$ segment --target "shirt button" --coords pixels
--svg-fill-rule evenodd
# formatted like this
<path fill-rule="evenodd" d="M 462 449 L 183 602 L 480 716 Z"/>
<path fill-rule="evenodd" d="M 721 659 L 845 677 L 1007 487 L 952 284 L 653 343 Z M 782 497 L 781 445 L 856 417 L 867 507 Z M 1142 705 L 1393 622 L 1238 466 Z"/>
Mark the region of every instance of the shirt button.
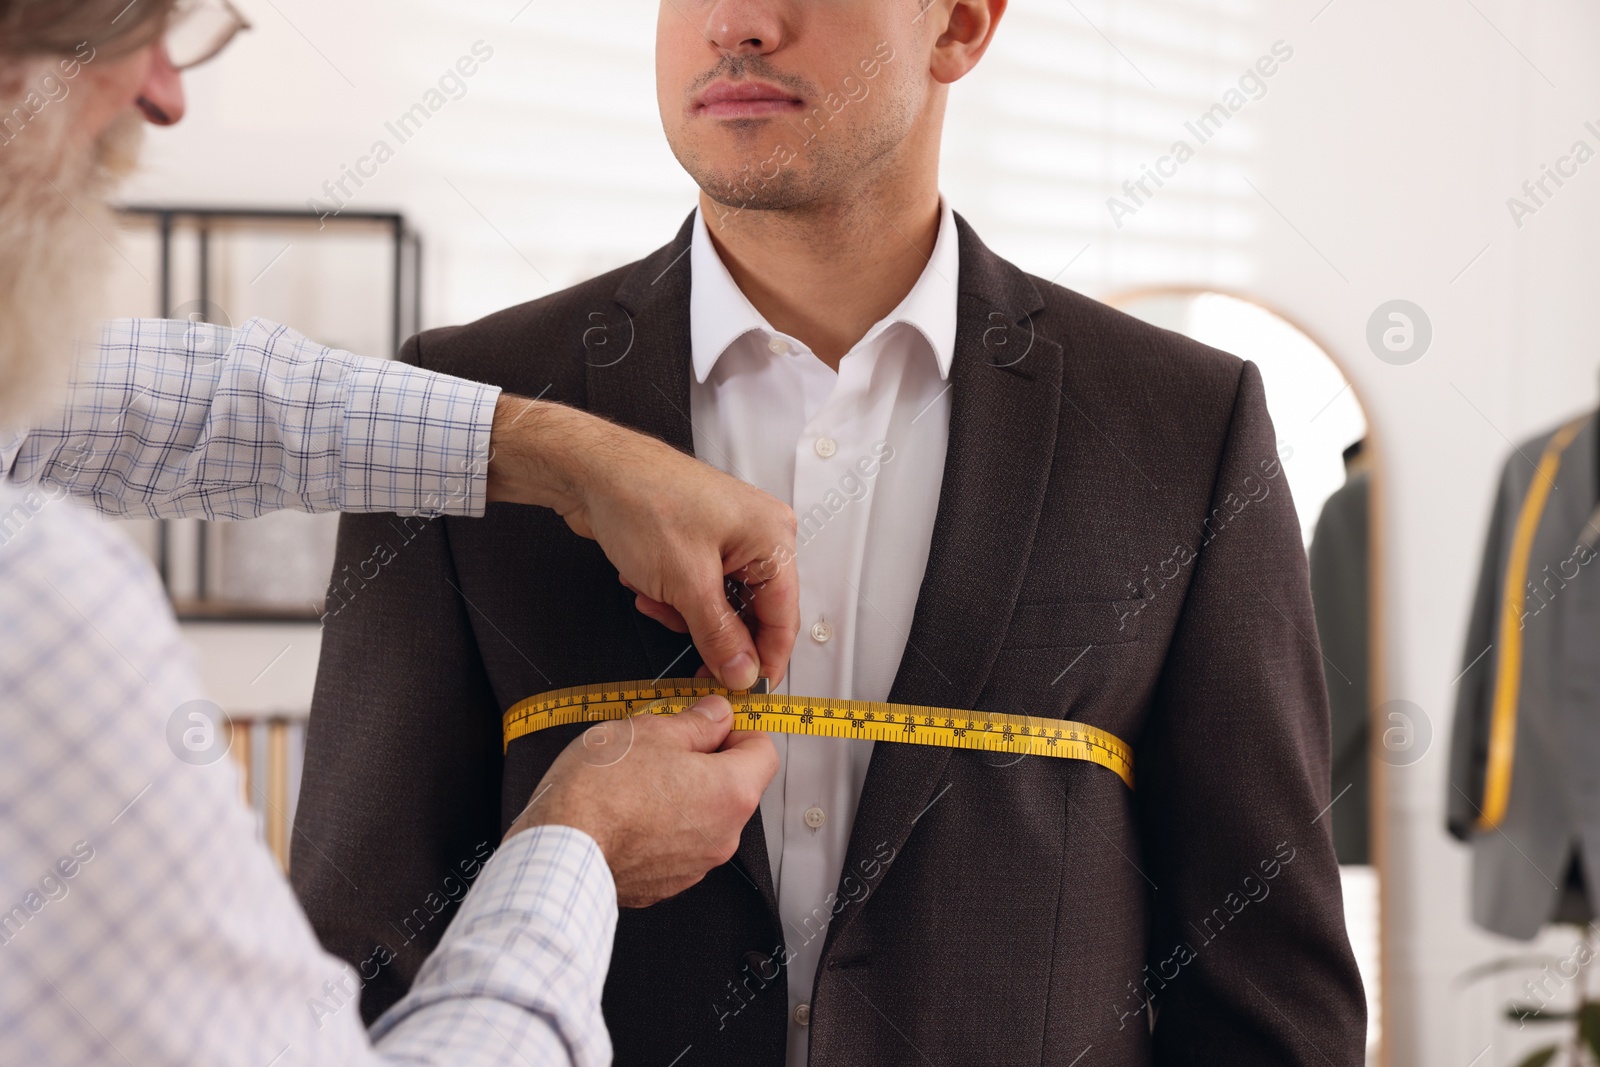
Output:
<path fill-rule="evenodd" d="M 825 643 L 832 637 L 832 628 L 826 621 L 818 621 L 811 627 L 811 635 L 816 642 L 821 643 Z"/>
<path fill-rule="evenodd" d="M 817 806 L 811 806 L 803 812 L 803 819 L 806 825 L 813 829 L 820 828 L 824 823 L 826 819 L 826 814 L 824 810 Z"/>
<path fill-rule="evenodd" d="M 808 1026 L 811 1014 L 810 1004 L 803 1003 L 796 1006 L 794 1010 L 793 1016 L 795 1023 L 801 1026 Z"/>
<path fill-rule="evenodd" d="M 825 459 L 829 458 L 835 454 L 837 450 L 837 442 L 831 437 L 823 436 L 816 439 L 814 446 L 816 454 L 820 457 Z"/>
<path fill-rule="evenodd" d="M 787 354 L 790 350 L 790 346 L 782 337 L 771 337 L 768 342 L 769 351 L 776 355 L 782 355 Z"/>

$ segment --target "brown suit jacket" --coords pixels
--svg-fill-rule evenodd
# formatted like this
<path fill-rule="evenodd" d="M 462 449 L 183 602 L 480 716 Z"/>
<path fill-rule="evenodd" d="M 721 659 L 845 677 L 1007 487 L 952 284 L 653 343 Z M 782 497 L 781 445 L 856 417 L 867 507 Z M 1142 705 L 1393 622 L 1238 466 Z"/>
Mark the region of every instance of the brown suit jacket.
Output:
<path fill-rule="evenodd" d="M 930 556 L 891 701 L 1082 719 L 1135 746 L 1137 790 L 1090 763 L 882 743 L 874 750 L 838 895 L 804 931 L 781 931 L 759 814 L 748 823 L 737 857 L 673 900 L 622 914 L 604 1004 L 619 1064 L 782 1065 L 786 1042 L 785 939 L 826 938 L 810 1004 L 813 1064 L 1360 1065 L 1366 1022 L 1324 810 L 1329 797 L 1329 719 L 1301 539 L 1256 367 L 1029 276 L 992 254 L 959 219 L 961 267 L 949 448 Z M 545 509 L 494 505 L 481 520 L 344 517 L 311 723 L 293 859 L 294 883 L 325 946 L 364 970 L 363 1012 L 370 1020 L 404 991 L 478 865 L 574 730 L 547 730 L 501 751 L 500 715 L 519 699 L 558 686 L 692 673 L 699 662 L 686 639 L 639 615 L 601 551 Z M 406 361 L 584 408 L 691 450 L 688 224 L 672 243 L 641 262 L 468 326 L 429 331 L 407 342 Z"/>

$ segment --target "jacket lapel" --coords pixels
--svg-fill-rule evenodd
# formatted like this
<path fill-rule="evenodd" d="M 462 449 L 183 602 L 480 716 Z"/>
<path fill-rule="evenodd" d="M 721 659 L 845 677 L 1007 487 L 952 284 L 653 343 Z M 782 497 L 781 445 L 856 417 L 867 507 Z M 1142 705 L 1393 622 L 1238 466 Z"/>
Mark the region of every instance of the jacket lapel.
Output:
<path fill-rule="evenodd" d="M 671 243 L 634 265 L 618 287 L 615 306 L 590 310 L 578 353 L 584 360 L 589 411 L 662 439 L 685 453 L 694 451 L 689 409 L 691 362 L 689 248 L 692 235 L 692 215 Z"/>
<path fill-rule="evenodd" d="M 693 230 L 692 213 L 672 242 L 637 264 L 618 286 L 615 306 L 590 312 L 582 346 L 589 411 L 658 438 L 691 455 L 694 447 L 690 408 L 692 349 L 690 322 L 690 248 Z M 679 635 L 636 613 L 634 623 L 651 669 L 656 676 L 691 677 L 702 661 L 686 635 Z M 776 923 L 777 903 L 759 809 L 744 828 L 734 862 L 762 895 Z"/>
<path fill-rule="evenodd" d="M 960 242 L 958 332 L 951 372 L 952 408 L 947 455 L 928 561 L 906 647 L 889 698 L 892 702 L 975 709 L 1019 593 L 1050 476 L 1061 394 L 1062 347 L 1036 332 L 1033 316 L 1044 304 L 1031 278 L 987 249 L 958 215 Z M 924 811 L 937 801 L 951 749 L 881 742 L 874 749 L 842 873 L 864 869 L 886 846 L 898 854 Z M 861 908 L 848 908 L 829 929 L 829 947 Z"/>
<path fill-rule="evenodd" d="M 672 242 L 635 265 L 618 287 L 615 306 L 596 308 L 586 313 L 581 343 L 576 353 L 584 360 L 588 411 L 662 440 L 680 451 L 693 453 L 693 436 L 689 413 L 689 377 L 691 370 L 688 255 L 684 255 L 692 233 L 692 216 Z M 643 646 L 652 677 L 693 675 L 701 662 L 689 639 L 635 613 L 634 626 Z"/>

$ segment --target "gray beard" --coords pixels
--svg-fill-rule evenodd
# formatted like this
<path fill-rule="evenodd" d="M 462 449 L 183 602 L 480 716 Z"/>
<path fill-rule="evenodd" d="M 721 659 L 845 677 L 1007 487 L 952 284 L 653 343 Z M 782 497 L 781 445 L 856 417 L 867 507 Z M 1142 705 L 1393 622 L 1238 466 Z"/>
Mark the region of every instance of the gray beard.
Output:
<path fill-rule="evenodd" d="M 116 238 L 117 222 L 107 203 L 108 196 L 136 159 L 143 130 L 142 118 L 132 110 L 120 116 L 92 146 L 74 136 L 77 102 L 70 97 L 49 105 L 0 150 L 0 427 L 22 427 L 45 415 L 59 402 L 84 340 L 98 338 L 107 269 L 114 251 L 109 241 Z M 0 114 L 9 114 L 21 94 L 0 91 Z M 34 79 L 24 76 L 22 94 Z"/>

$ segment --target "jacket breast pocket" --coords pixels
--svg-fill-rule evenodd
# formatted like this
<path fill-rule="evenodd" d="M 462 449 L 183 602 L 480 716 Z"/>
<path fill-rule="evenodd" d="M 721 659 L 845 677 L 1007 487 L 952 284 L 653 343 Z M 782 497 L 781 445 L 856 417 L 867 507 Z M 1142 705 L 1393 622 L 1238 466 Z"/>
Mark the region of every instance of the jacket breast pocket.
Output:
<path fill-rule="evenodd" d="M 1008 650 L 1041 649 L 1112 645 L 1136 641 L 1139 636 L 1142 611 L 1147 605 L 1143 599 L 1112 601 L 1060 601 L 1023 604 L 1014 609 L 1003 647 Z"/>

